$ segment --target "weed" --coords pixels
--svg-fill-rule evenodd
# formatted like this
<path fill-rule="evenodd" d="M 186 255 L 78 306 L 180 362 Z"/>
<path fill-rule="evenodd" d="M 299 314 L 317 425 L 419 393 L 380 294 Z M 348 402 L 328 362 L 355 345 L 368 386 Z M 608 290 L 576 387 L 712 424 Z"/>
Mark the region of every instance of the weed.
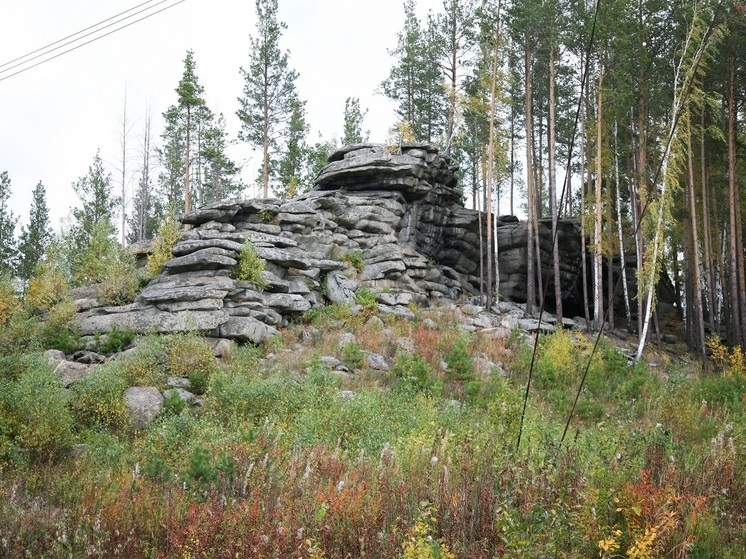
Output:
<path fill-rule="evenodd" d="M 354 251 L 352 252 L 343 254 L 339 258 L 339 260 L 348 264 L 354 268 L 358 273 L 362 272 L 364 265 L 364 257 L 362 251 Z"/>

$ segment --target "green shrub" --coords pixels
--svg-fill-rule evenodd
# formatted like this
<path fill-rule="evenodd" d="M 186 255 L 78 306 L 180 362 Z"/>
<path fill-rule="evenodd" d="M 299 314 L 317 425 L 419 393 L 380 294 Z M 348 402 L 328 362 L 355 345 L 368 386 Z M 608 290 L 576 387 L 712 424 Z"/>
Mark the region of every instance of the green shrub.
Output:
<path fill-rule="evenodd" d="M 207 378 L 218 368 L 212 350 L 205 342 L 203 338 L 196 334 L 176 334 L 167 337 L 165 341 L 165 361 L 167 373 L 174 376 L 186 378 L 192 373 L 200 372 Z"/>
<path fill-rule="evenodd" d="M 69 407 L 69 395 L 61 385 L 59 377 L 52 372 L 44 359 L 40 355 L 15 382 L 6 383 L 0 390 L 0 416 L 3 420 L 2 438 L 6 446 L 0 453 L 7 455 L 12 452 L 12 447 L 28 453 L 32 459 L 47 462 L 59 457 L 63 450 L 71 444 L 73 420 Z"/>
<path fill-rule="evenodd" d="M 248 281 L 256 285 L 259 289 L 263 289 L 267 287 L 266 281 L 261 275 L 265 267 L 265 262 L 258 254 L 252 242 L 247 238 L 244 242 L 239 256 L 238 263 L 234 270 L 234 277 L 239 280 Z"/>
<path fill-rule="evenodd" d="M 181 227 L 174 213 L 170 212 L 165 217 L 153 242 L 152 251 L 148 258 L 147 270 L 151 277 L 155 277 L 162 272 L 165 263 L 173 258 L 171 251 L 172 247 L 182 238 Z"/>
<path fill-rule="evenodd" d="M 107 305 L 124 305 L 133 301 L 140 288 L 140 277 L 135 258 L 133 253 L 115 245 L 110 256 L 105 263 L 101 280 L 100 296 Z"/>
<path fill-rule="evenodd" d="M 126 347 L 131 344 L 134 339 L 135 335 L 133 331 L 128 329 L 121 329 L 115 324 L 114 324 L 111 331 L 107 334 L 106 339 L 101 345 L 100 343 L 98 350 L 108 354 L 121 352 Z"/>
<path fill-rule="evenodd" d="M 436 396 L 441 393 L 443 386 L 442 381 L 437 377 L 431 374 L 430 364 L 422 357 L 416 354 L 398 353 L 392 371 L 397 380 L 394 388 L 398 391 L 414 393 L 421 392 L 431 396 Z"/>
<path fill-rule="evenodd" d="M 365 355 L 360 345 L 354 342 L 350 342 L 342 348 L 342 360 L 346 366 L 352 369 L 358 369 L 362 367 L 364 363 Z"/>
<path fill-rule="evenodd" d="M 177 391 L 173 391 L 164 399 L 164 403 L 162 413 L 167 416 L 172 415 L 180 415 L 187 407 L 187 402 L 183 399 L 181 397 Z"/>
<path fill-rule="evenodd" d="M 41 348 L 39 337 L 40 337 L 40 327 L 36 318 L 32 316 L 27 312 L 20 312 L 13 315 L 10 319 L 4 326 L 0 327 L 0 356 L 6 356 L 14 358 L 19 357 L 22 353 Z M 0 377 L 2 377 L 3 368 L 0 364 Z"/>
<path fill-rule="evenodd" d="M 465 381 L 473 380 L 474 374 L 474 366 L 469 348 L 470 340 L 465 335 L 460 335 L 446 354 L 444 358 L 447 365 L 447 377 L 452 380 Z"/>
<path fill-rule="evenodd" d="M 62 253 L 62 248 L 56 244 L 47 251 L 46 259 L 39 261 L 35 267 L 26 291 L 25 300 L 27 307 L 33 311 L 42 312 L 49 312 L 55 306 L 69 298 L 69 292 L 70 288 L 67 268 Z"/>
<path fill-rule="evenodd" d="M 127 387 L 126 377 L 120 363 L 113 361 L 107 363 L 96 370 L 92 375 L 73 384 L 72 389 L 74 396 L 73 410 L 77 419 L 81 424 L 91 427 L 99 427 L 115 429 L 123 427 L 127 423 L 128 411 L 122 394 Z"/>
<path fill-rule="evenodd" d="M 364 287 L 360 287 L 355 294 L 356 303 L 363 307 L 363 313 L 366 317 L 378 313 L 377 293 L 370 289 Z"/>
<path fill-rule="evenodd" d="M 195 394 L 200 395 L 204 394 L 206 392 L 208 385 L 208 381 L 207 376 L 204 371 L 194 371 L 188 374 L 188 378 L 190 385 L 190 391 Z"/>
<path fill-rule="evenodd" d="M 165 360 L 166 348 L 166 341 L 164 337 L 153 335 L 139 339 L 133 356 L 125 361 L 123 365 L 127 386 L 164 386 L 167 377 Z"/>
<path fill-rule="evenodd" d="M 343 254 L 339 257 L 340 261 L 344 262 L 352 266 L 359 273 L 363 270 L 364 264 L 364 257 L 362 251 L 357 250 L 352 252 Z"/>

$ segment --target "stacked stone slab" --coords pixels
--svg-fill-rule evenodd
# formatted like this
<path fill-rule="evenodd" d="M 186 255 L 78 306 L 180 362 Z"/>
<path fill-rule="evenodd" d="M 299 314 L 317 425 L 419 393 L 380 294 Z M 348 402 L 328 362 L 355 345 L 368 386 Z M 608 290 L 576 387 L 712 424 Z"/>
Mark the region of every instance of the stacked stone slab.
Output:
<path fill-rule="evenodd" d="M 464 207 L 456 182 L 455 168 L 434 148 L 426 144 L 405 145 L 393 152 L 384 145 L 362 144 L 338 150 L 318 176 L 314 190 L 284 203 L 273 199 L 230 200 L 213 204 L 182 215 L 181 221 L 190 227 L 172 250 L 174 258 L 165 264 L 165 271 L 152 281 L 130 305 L 115 307 L 95 306 L 89 297 L 78 316 L 78 326 L 84 335 L 109 332 L 114 326 L 140 332 L 200 331 L 211 336 L 256 343 L 277 334 L 277 327 L 327 301 L 354 303 L 356 291 L 362 286 L 375 290 L 381 312 L 411 317 L 410 303 L 422 305 L 434 298 L 458 300 L 480 293 L 480 264 L 487 260 L 485 217 Z M 525 225 L 507 217 L 496 222 L 502 295 L 510 300 L 525 301 Z M 265 262 L 264 289 L 232 277 L 242 248 L 247 239 Z M 568 294 L 577 286 L 579 247 L 576 225 L 563 221 L 561 247 L 573 249 L 572 262 L 564 263 L 562 280 Z M 542 235 L 542 251 L 550 255 L 551 240 Z"/>

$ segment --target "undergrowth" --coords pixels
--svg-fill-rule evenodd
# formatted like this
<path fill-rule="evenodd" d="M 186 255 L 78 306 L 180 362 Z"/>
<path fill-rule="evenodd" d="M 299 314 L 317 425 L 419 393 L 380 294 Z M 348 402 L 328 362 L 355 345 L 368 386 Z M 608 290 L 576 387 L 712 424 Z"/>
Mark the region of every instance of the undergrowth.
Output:
<path fill-rule="evenodd" d="M 742 557 L 746 539 L 746 461 L 744 457 L 746 379 L 736 366 L 711 373 L 694 372 L 685 364 L 667 366 L 665 376 L 631 363 L 609 343 L 603 342 L 591 364 L 567 439 L 559 442 L 590 352 L 590 343 L 581 335 L 563 331 L 539 338 L 533 389 L 521 423 L 530 352 L 518 341 L 464 333 L 446 314 L 429 321 L 387 320 L 382 328 L 344 304 L 317 309 L 307 322 L 292 326 L 268 348 L 237 347 L 217 364 L 208 346 L 195 335 L 140 337 L 128 359 L 113 360 L 67 391 L 33 345 L 19 346 L 14 334 L 32 327 L 21 317 L 11 317 L 0 330 L 0 557 L 294 557 L 467 557 Z M 128 386 L 167 386 L 169 377 L 189 378 L 195 391 L 204 392 L 202 408 L 173 401 L 147 429 L 130 429 L 121 392 Z M 393 359 L 389 372 L 368 370 L 363 356 L 375 352 Z M 330 370 L 321 356 L 335 356 L 349 372 Z M 475 367 L 476 357 L 500 365 L 489 373 Z M 521 447 L 516 449 L 520 423 L 523 427 Z"/>

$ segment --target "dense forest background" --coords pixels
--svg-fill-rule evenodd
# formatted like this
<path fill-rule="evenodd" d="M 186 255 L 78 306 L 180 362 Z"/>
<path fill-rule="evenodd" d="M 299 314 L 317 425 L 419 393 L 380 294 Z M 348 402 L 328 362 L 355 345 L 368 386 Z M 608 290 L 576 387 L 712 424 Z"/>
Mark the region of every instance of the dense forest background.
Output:
<path fill-rule="evenodd" d="M 525 215 L 531 225 L 527 249 L 530 275 L 540 275 L 537 220 L 579 218 L 589 257 L 585 313 L 598 328 L 605 321 L 614 324 L 613 286 L 624 293 L 626 319 L 645 340 L 655 308 L 655 286 L 663 269 L 673 281 L 688 343 L 705 358 L 707 333 L 722 335 L 730 344 L 746 347 L 746 287 L 742 222 L 744 71 L 746 4 L 736 1 L 539 1 L 445 0 L 440 10 L 418 19 L 415 0 L 406 0 L 397 44 L 389 49 L 394 64 L 378 91 L 398 104 L 387 143 L 421 141 L 435 144 L 459 165 L 466 204 L 485 211 L 490 232 L 495 211 Z M 101 280 L 126 245 L 153 238 L 172 215 L 245 192 L 239 166 L 229 155 L 231 143 L 242 142 L 261 157 L 254 175 L 262 195 L 286 198 L 309 189 L 329 153 L 340 145 L 368 140 L 362 124 L 366 112 L 358 98 L 348 98 L 341 120 L 342 137 L 311 140 L 303 93 L 297 89 L 291 54 L 281 46 L 283 33 L 293 33 L 278 19 L 277 0 L 256 0 L 257 22 L 246 67 L 241 68 L 245 89 L 237 94 L 236 115 L 243 125 L 237 139 L 228 136 L 224 115 L 214 113 L 207 105 L 197 66 L 198 53 L 187 52 L 173 104 L 163 110 L 164 130 L 155 131 L 150 113 L 135 127 L 124 101 L 120 124 L 121 161 L 112 175 L 97 153 L 88 171 L 73 185 L 80 201 L 60 233 L 51 231 L 44 184 L 37 184 L 27 222 L 22 228 L 7 205 L 12 179 L 4 172 L 0 184 L 0 256 L 7 290 L 26 292 L 30 280 L 57 262 L 74 285 Z M 635 290 L 617 275 L 620 266 L 636 266 Z M 529 283 L 529 306 L 541 304 L 543 278 L 538 278 L 538 289 Z M 554 251 L 554 276 L 559 274 L 558 252 Z M 131 175 L 137 176 L 134 192 L 127 189 Z"/>

